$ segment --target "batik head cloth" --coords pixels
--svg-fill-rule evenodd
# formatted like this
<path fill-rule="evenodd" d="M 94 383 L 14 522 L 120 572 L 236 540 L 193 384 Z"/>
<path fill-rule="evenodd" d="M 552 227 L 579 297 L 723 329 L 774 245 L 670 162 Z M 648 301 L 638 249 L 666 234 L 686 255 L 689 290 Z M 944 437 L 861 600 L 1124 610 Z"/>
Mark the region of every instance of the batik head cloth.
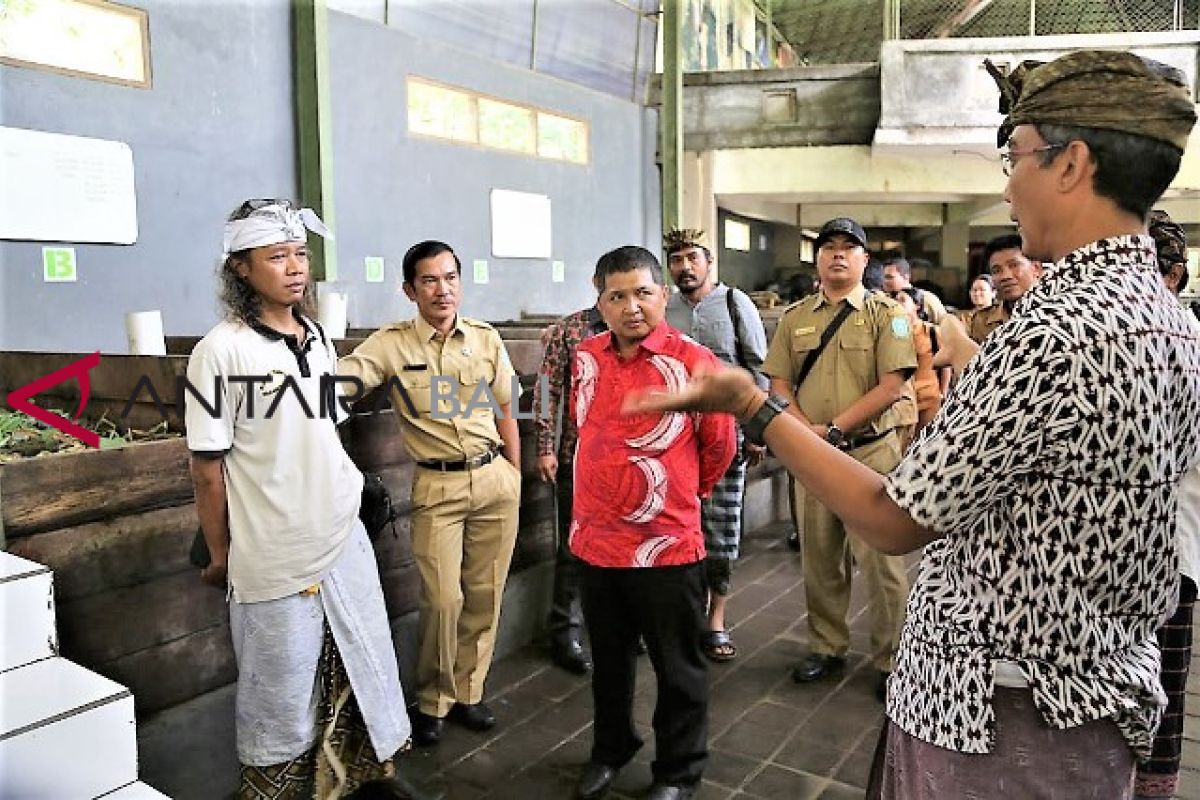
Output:
<path fill-rule="evenodd" d="M 1187 243 L 1186 236 L 1181 226 L 1174 222 L 1165 211 L 1156 209 L 1150 212 L 1148 223 L 1148 232 L 1155 242 L 1158 255 L 1160 272 L 1166 274 L 1174 264 L 1187 264 Z"/>
<path fill-rule="evenodd" d="M 998 130 L 997 144 L 1003 148 L 1017 125 L 1044 124 L 1107 130 L 1143 136 L 1171 144 L 1182 153 L 1196 118 L 1191 92 L 1183 72 L 1173 67 L 1126 51 L 1076 51 L 1048 63 L 1025 61 L 1010 73 L 985 59 L 984 66 L 996 81 L 1001 93 L 999 111 L 1008 115 Z"/>
<path fill-rule="evenodd" d="M 664 249 L 667 255 L 694 247 L 705 248 L 705 232 L 699 229 L 673 228 L 664 235 Z"/>
<path fill-rule="evenodd" d="M 229 254 L 249 249 L 296 241 L 303 242 L 307 237 L 306 230 L 327 239 L 333 239 L 332 235 L 317 214 L 309 208 L 295 208 L 288 200 L 266 200 L 262 201 L 247 201 L 239 210 L 238 218 L 227 222 L 224 229 L 223 252 L 227 258 Z"/>

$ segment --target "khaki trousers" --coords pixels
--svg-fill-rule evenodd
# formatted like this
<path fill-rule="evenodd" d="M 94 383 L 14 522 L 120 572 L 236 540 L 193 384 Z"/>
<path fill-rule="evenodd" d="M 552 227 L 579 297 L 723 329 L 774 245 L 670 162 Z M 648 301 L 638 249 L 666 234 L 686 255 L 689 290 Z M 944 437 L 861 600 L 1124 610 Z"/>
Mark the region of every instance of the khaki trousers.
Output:
<path fill-rule="evenodd" d="M 811 650 L 817 654 L 843 656 L 849 647 L 849 631 L 846 618 L 851 594 L 851 576 L 855 563 L 867 580 L 871 620 L 870 656 L 876 669 L 890 672 L 894 653 L 898 644 L 909 587 L 903 557 L 885 555 L 847 533 L 840 519 L 797 486 L 795 501 L 802 514 L 801 544 Z M 859 461 L 881 473 L 891 470 L 900 461 L 900 438 L 894 434 L 850 453 Z"/>
<path fill-rule="evenodd" d="M 482 701 L 485 681 L 491 663 L 502 598 L 517 532 L 521 480 L 520 471 L 501 456 L 481 468 L 458 472 L 443 472 L 415 467 L 412 497 L 412 549 L 422 584 L 419 614 L 420 640 L 416 674 L 418 705 L 423 713 L 444 718 L 456 701 L 471 705 Z"/>

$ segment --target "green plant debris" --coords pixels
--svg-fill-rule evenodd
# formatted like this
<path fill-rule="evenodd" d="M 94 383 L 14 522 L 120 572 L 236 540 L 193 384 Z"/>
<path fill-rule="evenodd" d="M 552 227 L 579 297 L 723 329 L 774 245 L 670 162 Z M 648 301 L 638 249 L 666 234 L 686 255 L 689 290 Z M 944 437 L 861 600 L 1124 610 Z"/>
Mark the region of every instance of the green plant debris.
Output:
<path fill-rule="evenodd" d="M 89 448 L 77 439 L 46 425 L 22 413 L 0 410 L 0 464 L 27 458 L 59 453 L 83 451 Z M 101 449 L 113 449 L 123 447 L 131 443 L 177 438 L 180 434 L 170 430 L 166 420 L 148 430 L 122 429 L 105 415 L 94 421 L 82 420 L 76 423 L 99 434 Z M 69 413 L 56 409 L 48 409 L 53 413 L 69 419 Z"/>

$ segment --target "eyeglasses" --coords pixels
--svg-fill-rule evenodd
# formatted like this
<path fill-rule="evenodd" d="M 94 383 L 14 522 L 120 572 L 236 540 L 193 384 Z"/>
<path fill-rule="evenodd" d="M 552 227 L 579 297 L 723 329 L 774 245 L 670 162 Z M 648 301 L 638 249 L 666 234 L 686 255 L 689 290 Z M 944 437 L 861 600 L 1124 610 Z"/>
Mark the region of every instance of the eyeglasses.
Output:
<path fill-rule="evenodd" d="M 1022 157 L 1039 153 L 1060 149 L 1066 146 L 1066 143 L 1053 143 L 1023 151 L 1018 151 L 1010 149 L 1000 153 L 1001 166 L 1003 173 L 1006 177 L 1010 176 L 1017 160 Z"/>

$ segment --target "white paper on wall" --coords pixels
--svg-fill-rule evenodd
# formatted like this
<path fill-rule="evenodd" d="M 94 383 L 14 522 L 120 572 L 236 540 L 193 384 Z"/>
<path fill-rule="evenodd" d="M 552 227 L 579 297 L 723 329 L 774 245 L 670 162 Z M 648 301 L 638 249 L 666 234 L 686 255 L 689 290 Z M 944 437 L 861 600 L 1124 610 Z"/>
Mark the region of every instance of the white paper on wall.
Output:
<path fill-rule="evenodd" d="M 138 228 L 132 151 L 127 143 L 0 126 L 0 239 L 43 241 L 133 244 L 137 240 Z"/>
<path fill-rule="evenodd" d="M 551 230 L 551 200 L 545 195 L 508 190 L 492 189 L 491 194 L 492 243 L 492 256 L 504 258 L 550 258 L 552 241 Z"/>

